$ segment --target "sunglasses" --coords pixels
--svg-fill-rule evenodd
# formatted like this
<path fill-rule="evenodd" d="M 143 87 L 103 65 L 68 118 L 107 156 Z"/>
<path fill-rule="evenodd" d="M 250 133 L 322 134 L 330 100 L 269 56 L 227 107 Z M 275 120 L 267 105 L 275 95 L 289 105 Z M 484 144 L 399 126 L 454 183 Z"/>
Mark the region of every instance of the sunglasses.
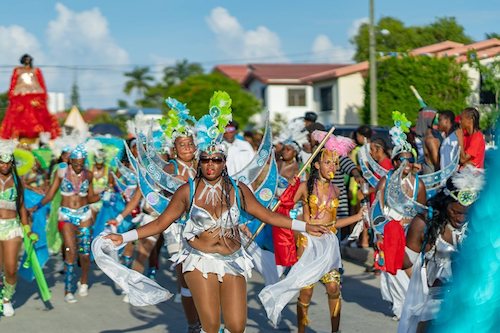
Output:
<path fill-rule="evenodd" d="M 204 164 L 209 164 L 207 163 L 212 162 L 214 164 L 222 164 L 224 162 L 224 158 L 220 157 L 201 157 L 200 160 L 201 163 Z"/>
<path fill-rule="evenodd" d="M 406 161 L 405 160 L 409 162 L 410 163 L 415 163 L 415 158 L 413 157 L 399 157 L 399 161 L 402 162 Z"/>

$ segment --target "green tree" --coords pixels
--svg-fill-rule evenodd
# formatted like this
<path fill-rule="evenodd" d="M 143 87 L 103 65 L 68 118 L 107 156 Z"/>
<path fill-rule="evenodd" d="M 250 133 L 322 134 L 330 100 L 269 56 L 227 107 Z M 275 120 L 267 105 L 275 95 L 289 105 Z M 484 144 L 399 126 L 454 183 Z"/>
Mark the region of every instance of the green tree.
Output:
<path fill-rule="evenodd" d="M 208 112 L 209 101 L 214 91 L 221 90 L 225 91 L 231 96 L 232 102 L 233 118 L 240 124 L 240 128 L 243 128 L 253 114 L 261 112 L 262 108 L 259 101 L 252 95 L 246 91 L 235 81 L 219 73 L 192 75 L 179 84 L 169 87 L 166 91 L 164 97 L 171 96 L 177 99 L 183 103 L 187 103 L 187 107 L 191 110 L 191 114 L 198 119 Z M 166 110 L 166 105 L 162 107 Z"/>
<path fill-rule="evenodd" d="M 8 93 L 6 92 L 4 93 L 0 93 L 0 122 L 4 120 L 3 119 L 5 115 L 6 110 L 8 106 Z"/>
<path fill-rule="evenodd" d="M 493 38 L 500 39 L 500 33 L 497 33 L 493 32 L 491 33 L 486 33 L 485 36 L 486 39 L 491 39 Z"/>
<path fill-rule="evenodd" d="M 437 18 L 435 22 L 425 26 L 412 26 L 406 27 L 403 22 L 398 19 L 391 17 L 382 17 L 375 26 L 376 47 L 376 51 L 380 53 L 399 52 L 404 53 L 416 48 L 437 43 L 448 40 L 467 44 L 473 41 L 470 37 L 466 36 L 463 27 L 457 23 L 455 18 L 449 17 Z M 360 26 L 356 35 L 351 39 L 351 43 L 356 47 L 356 52 L 353 58 L 356 62 L 366 61 L 369 57 L 369 24 L 365 23 Z"/>
<path fill-rule="evenodd" d="M 180 60 L 182 61 L 177 61 L 175 65 L 166 67 L 164 70 L 163 84 L 167 87 L 177 84 L 183 81 L 190 76 L 195 75 L 199 75 L 204 73 L 203 67 L 198 63 L 189 63 L 187 59 Z"/>
<path fill-rule="evenodd" d="M 117 104 L 118 108 L 128 108 L 129 106 L 128 107 L 128 102 L 126 100 L 120 99 L 118 101 L 117 99 Z"/>
<path fill-rule="evenodd" d="M 471 92 L 467 74 L 462 70 L 461 65 L 456 62 L 454 58 L 439 58 L 423 56 L 410 56 L 406 57 L 391 57 L 377 63 L 378 71 L 377 89 L 378 121 L 381 126 L 392 126 L 392 111 L 397 110 L 405 113 L 410 121 L 415 124 L 419 107 L 419 103 L 410 89 L 411 84 L 415 87 L 428 105 L 439 110 L 451 110 L 458 114 L 466 105 L 466 100 Z M 370 103 L 369 78 L 365 82 L 365 99 L 362 114 L 364 123 L 369 123 L 370 112 L 369 107 Z"/>
<path fill-rule="evenodd" d="M 76 107 L 80 108 L 80 98 L 78 85 L 76 81 L 74 81 L 74 82 L 71 89 L 71 93 L 70 97 L 71 105 L 78 106 Z"/>
<path fill-rule="evenodd" d="M 154 78 L 150 74 L 150 67 L 136 67 L 131 71 L 123 74 L 130 79 L 125 83 L 124 91 L 125 94 L 130 95 L 134 89 L 137 93 L 138 98 L 136 101 L 137 106 L 141 106 L 140 102 L 143 98 L 148 88 L 150 88 L 150 82 L 154 81 Z"/>

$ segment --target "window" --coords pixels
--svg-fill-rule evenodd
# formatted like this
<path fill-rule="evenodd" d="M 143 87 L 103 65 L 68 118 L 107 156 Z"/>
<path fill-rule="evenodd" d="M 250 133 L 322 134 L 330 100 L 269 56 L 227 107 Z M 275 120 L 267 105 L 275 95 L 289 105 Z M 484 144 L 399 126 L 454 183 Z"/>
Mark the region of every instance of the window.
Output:
<path fill-rule="evenodd" d="M 333 99 L 332 86 L 330 86 L 326 87 L 320 88 L 320 110 L 323 111 L 332 111 L 333 107 Z"/>
<path fill-rule="evenodd" d="M 296 88 L 292 89 L 288 89 L 288 106 L 306 106 L 306 90 L 302 88 Z"/>
<path fill-rule="evenodd" d="M 480 104 L 495 104 L 495 96 L 493 92 L 494 91 L 484 90 L 483 89 L 483 84 L 484 79 L 482 74 L 480 77 L 480 86 L 479 84 L 480 90 L 479 96 L 480 98 Z"/>
<path fill-rule="evenodd" d="M 267 106 L 266 94 L 267 92 L 267 86 L 263 86 L 261 89 L 261 94 L 262 102 L 264 107 Z"/>

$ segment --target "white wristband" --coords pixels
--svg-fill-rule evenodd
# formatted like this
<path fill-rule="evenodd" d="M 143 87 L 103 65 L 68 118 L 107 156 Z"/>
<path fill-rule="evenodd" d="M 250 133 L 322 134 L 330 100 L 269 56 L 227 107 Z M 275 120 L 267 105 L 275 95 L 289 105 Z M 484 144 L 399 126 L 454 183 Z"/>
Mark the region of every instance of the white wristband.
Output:
<path fill-rule="evenodd" d="M 118 215 L 117 215 L 115 219 L 118 223 L 119 225 L 124 219 L 124 217 L 120 214 Z"/>
<path fill-rule="evenodd" d="M 138 239 L 138 234 L 136 229 L 132 229 L 134 230 L 131 230 L 122 234 L 121 233 L 123 243 L 128 243 L 134 241 Z"/>
<path fill-rule="evenodd" d="M 306 222 L 295 219 L 293 219 L 292 222 L 291 226 L 291 230 L 292 230 L 300 232 L 306 232 Z"/>

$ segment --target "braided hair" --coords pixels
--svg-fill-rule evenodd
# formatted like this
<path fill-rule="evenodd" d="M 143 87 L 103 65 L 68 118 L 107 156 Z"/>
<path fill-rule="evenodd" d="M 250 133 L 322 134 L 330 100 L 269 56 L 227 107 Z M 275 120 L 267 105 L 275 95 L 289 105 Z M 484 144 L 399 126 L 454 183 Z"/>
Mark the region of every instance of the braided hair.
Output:
<path fill-rule="evenodd" d="M 24 205 L 24 188 L 21 180 L 17 172 L 16 166 L 16 162 L 14 156 L 13 156 L 11 164 L 11 171 L 14 183 L 14 185 L 16 188 L 17 193 L 16 202 L 16 210 L 18 215 L 20 216 L 20 213 L 22 205 Z"/>
<path fill-rule="evenodd" d="M 439 234 L 441 234 L 449 221 L 448 208 L 449 205 L 457 201 L 456 199 L 446 193 L 444 189 L 426 203 L 431 211 L 428 215 L 424 236 L 424 240 L 422 248 L 422 253 L 427 245 L 434 245 L 435 242 Z M 448 179 L 445 189 L 452 191 L 457 190 L 453 184 L 451 179 Z"/>

